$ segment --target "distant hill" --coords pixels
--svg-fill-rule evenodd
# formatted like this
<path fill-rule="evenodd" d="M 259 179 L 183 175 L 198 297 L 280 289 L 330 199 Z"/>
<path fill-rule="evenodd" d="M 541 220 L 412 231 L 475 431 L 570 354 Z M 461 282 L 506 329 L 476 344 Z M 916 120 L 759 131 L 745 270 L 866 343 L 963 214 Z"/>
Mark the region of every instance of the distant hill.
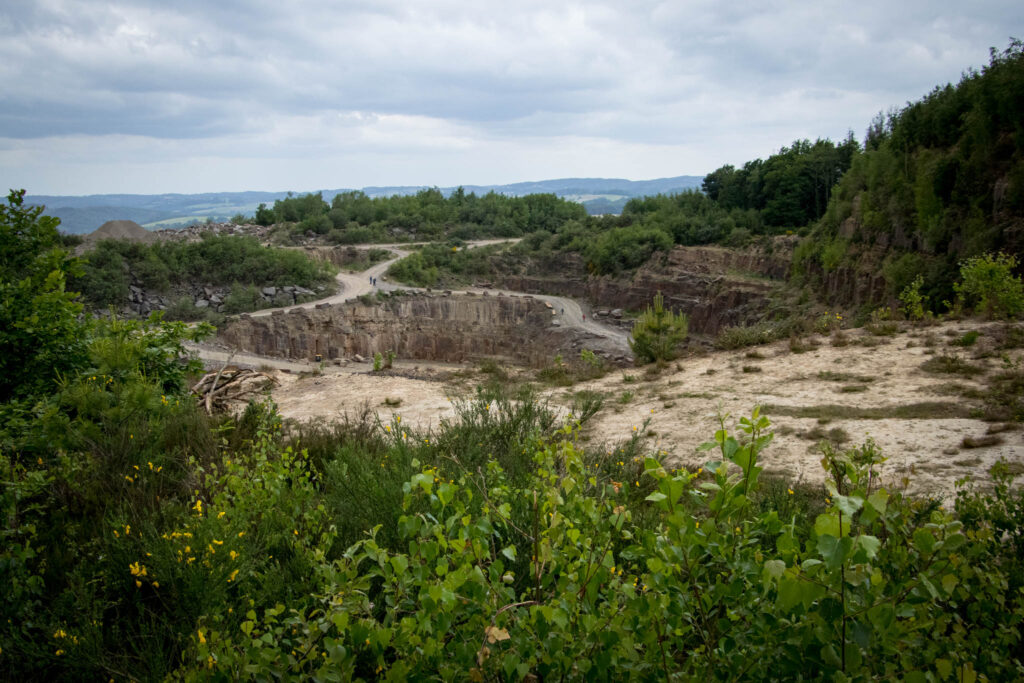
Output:
<path fill-rule="evenodd" d="M 105 222 L 112 220 L 130 220 L 151 229 L 202 222 L 208 219 L 223 221 L 238 213 L 251 215 L 260 203 L 271 204 L 292 194 L 303 194 L 307 192 L 270 192 L 249 191 L 217 193 L 141 195 L 121 194 L 75 196 L 27 195 L 26 200 L 30 204 L 45 205 L 49 214 L 60 218 L 64 232 L 79 234 L 92 232 Z M 704 176 L 679 176 L 675 177 L 640 181 L 598 178 L 568 178 L 500 185 L 463 185 L 465 191 L 480 194 L 491 192 L 517 196 L 539 193 L 550 193 L 583 204 L 591 214 L 620 212 L 630 197 L 678 192 L 699 187 Z M 413 194 L 430 186 L 368 186 L 361 190 L 371 197 Z M 318 190 L 327 201 L 347 189 Z M 454 191 L 456 187 L 439 188 L 446 195 Z"/>

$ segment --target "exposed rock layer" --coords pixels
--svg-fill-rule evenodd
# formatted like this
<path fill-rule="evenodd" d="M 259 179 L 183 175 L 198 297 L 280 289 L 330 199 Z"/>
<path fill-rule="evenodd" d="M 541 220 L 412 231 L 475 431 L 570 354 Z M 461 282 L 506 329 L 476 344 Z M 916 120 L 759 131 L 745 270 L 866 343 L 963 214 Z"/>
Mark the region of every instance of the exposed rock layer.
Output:
<path fill-rule="evenodd" d="M 543 303 L 530 297 L 498 296 L 456 296 L 427 295 L 397 297 L 371 305 L 365 305 L 357 301 L 259 317 L 243 316 L 223 327 L 218 335 L 221 342 L 243 351 L 275 357 L 313 359 L 319 354 L 326 360 L 357 355 L 370 356 L 377 352 L 394 351 L 399 358 L 451 362 L 498 356 L 513 358 L 521 363 L 535 365 L 549 361 L 556 348 L 570 345 L 572 332 L 552 327 L 551 312 Z"/>
<path fill-rule="evenodd" d="M 664 294 L 667 305 L 688 315 L 691 333 L 716 334 L 722 327 L 758 321 L 763 316 L 771 292 L 788 274 L 791 252 L 784 245 L 774 253 L 752 250 L 737 250 L 714 247 L 677 247 L 660 259 L 654 258 L 638 270 L 631 279 L 581 275 L 553 278 L 525 275 L 511 275 L 500 279 L 501 286 L 511 290 L 559 295 L 585 299 L 597 307 L 639 310 L 645 308 L 659 291 Z M 585 272 L 582 262 L 566 271 Z"/>

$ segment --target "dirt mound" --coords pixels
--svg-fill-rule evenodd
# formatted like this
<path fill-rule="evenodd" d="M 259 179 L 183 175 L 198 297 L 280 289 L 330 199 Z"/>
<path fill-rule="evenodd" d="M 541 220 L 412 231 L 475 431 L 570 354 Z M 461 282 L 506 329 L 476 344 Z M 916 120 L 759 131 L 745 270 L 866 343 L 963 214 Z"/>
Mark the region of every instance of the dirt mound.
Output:
<path fill-rule="evenodd" d="M 155 240 L 156 236 L 135 222 L 128 220 L 112 220 L 105 223 L 85 238 L 90 241 L 98 241 L 104 239 L 125 239 L 133 241 L 150 242 Z"/>

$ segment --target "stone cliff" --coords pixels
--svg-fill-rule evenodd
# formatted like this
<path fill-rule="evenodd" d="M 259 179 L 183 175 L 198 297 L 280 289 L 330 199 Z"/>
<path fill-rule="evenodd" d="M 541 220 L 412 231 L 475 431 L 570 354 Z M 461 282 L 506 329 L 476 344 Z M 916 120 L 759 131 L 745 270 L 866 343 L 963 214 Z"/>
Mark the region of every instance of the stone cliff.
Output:
<path fill-rule="evenodd" d="M 790 267 L 792 242 L 780 238 L 779 246 L 771 253 L 755 249 L 743 250 L 715 247 L 676 247 L 667 254 L 654 257 L 630 278 L 586 275 L 568 275 L 563 278 L 523 275 L 511 275 L 499 279 L 501 287 L 511 290 L 569 296 L 587 300 L 595 307 L 640 310 L 646 307 L 659 290 L 664 294 L 668 306 L 689 315 L 691 333 L 715 335 L 722 327 L 754 322 L 762 317 L 768 304 L 768 296 L 786 277 Z M 581 262 L 567 265 L 566 272 L 585 273 Z"/>
<path fill-rule="evenodd" d="M 369 305 L 356 301 L 334 305 L 321 304 L 312 309 L 302 309 L 256 317 L 244 315 L 222 327 L 218 335 L 219 341 L 242 351 L 283 358 L 312 359 L 319 353 L 325 360 L 393 351 L 399 358 L 453 362 L 488 357 L 506 357 L 533 366 L 549 361 L 557 349 L 570 346 L 574 336 L 572 331 L 553 327 L 551 311 L 542 302 L 531 297 L 426 294 L 415 296 L 399 296 Z"/>

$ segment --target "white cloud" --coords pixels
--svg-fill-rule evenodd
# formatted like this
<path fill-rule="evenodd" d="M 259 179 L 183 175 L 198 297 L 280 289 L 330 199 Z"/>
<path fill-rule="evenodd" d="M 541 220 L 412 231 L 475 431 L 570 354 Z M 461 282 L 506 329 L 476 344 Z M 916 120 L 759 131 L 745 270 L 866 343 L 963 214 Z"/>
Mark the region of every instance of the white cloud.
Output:
<path fill-rule="evenodd" d="M 414 183 L 440 184 L 500 182 L 570 175 L 649 177 L 706 172 L 720 165 L 763 156 L 799 137 L 842 137 L 850 127 L 860 136 L 874 113 L 911 100 L 987 60 L 987 49 L 1006 45 L 1008 27 L 1020 25 L 1024 8 L 1003 0 L 974 3 L 821 3 L 616 0 L 570 3 L 489 1 L 412 3 L 402 0 L 259 2 L 19 0 L 0 9 L 0 74 L 6 86 L 0 109 L 0 175 L 7 185 L 27 186 L 33 193 L 205 190 Z"/>

